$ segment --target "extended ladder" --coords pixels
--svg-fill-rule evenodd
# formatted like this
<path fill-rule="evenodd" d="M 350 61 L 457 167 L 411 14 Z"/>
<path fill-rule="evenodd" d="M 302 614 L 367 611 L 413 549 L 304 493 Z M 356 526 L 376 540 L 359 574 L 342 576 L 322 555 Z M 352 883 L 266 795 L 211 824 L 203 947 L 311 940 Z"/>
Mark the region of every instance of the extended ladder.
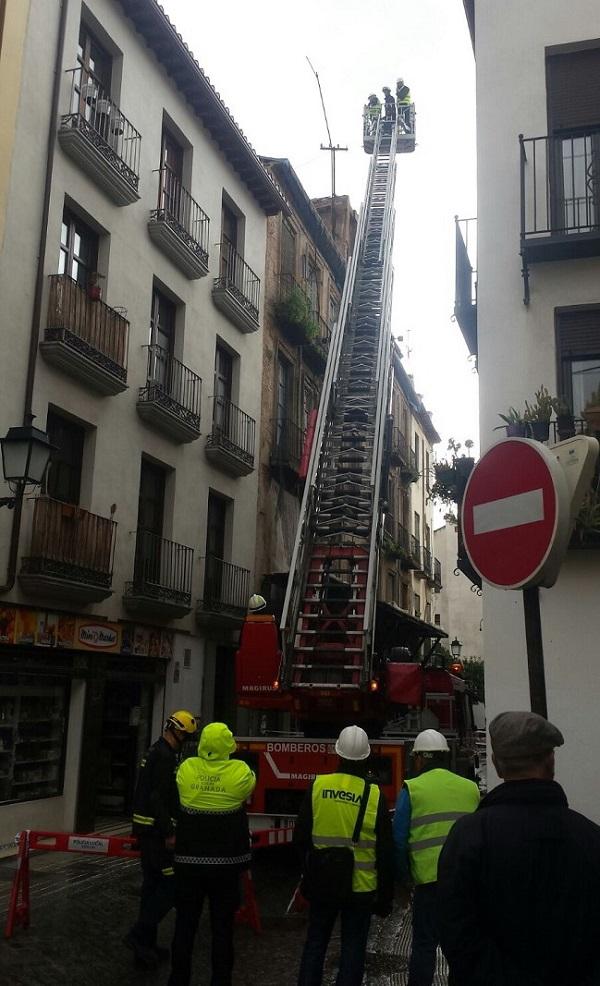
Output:
<path fill-rule="evenodd" d="M 392 278 L 393 206 L 398 122 L 378 121 L 369 173 L 366 198 L 361 210 L 354 253 L 347 273 L 338 322 L 333 333 L 281 622 L 284 650 L 280 685 L 299 695 L 304 689 L 323 695 L 365 689 L 371 676 L 381 512 L 380 487 L 385 425 L 390 383 L 390 326 Z"/>

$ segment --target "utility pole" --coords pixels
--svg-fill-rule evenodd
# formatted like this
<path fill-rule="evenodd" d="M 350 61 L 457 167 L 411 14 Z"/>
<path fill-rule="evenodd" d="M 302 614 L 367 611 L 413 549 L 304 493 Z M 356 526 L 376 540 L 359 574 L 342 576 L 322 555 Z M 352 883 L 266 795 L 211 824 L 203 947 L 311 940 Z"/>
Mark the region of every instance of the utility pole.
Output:
<path fill-rule="evenodd" d="M 318 74 L 307 56 L 306 57 L 309 65 L 316 79 L 318 87 L 329 141 L 328 145 L 321 144 L 319 149 L 331 152 L 331 231 L 333 240 L 336 240 L 335 198 L 336 198 L 335 184 L 336 168 L 336 153 L 343 151 L 347 151 L 349 147 L 343 147 L 338 144 L 333 146 L 325 105 L 321 86 Z"/>

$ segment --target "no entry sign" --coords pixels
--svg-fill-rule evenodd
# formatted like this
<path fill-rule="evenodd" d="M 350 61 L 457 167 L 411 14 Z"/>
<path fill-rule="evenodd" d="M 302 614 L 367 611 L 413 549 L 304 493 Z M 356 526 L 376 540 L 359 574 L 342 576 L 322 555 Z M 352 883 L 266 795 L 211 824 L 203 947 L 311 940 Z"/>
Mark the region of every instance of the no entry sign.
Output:
<path fill-rule="evenodd" d="M 462 505 L 462 528 L 465 546 L 471 563 L 483 579 L 499 588 L 516 589 L 537 585 L 549 586 L 554 585 L 570 533 L 570 494 L 565 474 L 555 455 L 540 443 L 526 439 L 510 438 L 490 448 L 474 467 L 466 487 Z"/>

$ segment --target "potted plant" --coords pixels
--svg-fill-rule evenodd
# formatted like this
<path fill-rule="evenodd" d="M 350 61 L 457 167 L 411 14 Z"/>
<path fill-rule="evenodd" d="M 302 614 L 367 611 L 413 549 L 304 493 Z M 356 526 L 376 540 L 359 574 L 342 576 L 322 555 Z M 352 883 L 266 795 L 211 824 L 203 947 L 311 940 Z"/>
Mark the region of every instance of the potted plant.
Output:
<path fill-rule="evenodd" d="M 528 437 L 530 433 L 530 428 L 528 423 L 525 418 L 524 413 L 511 406 L 508 410 L 506 414 L 498 413 L 505 425 L 496 426 L 495 431 L 505 427 L 507 437 Z"/>
<path fill-rule="evenodd" d="M 554 400 L 543 383 L 535 393 L 535 403 L 531 404 L 526 400 L 525 407 L 524 417 L 530 428 L 531 437 L 538 441 L 545 442 L 549 439 L 550 421 L 554 407 Z"/>
<path fill-rule="evenodd" d="M 559 440 L 564 440 L 574 436 L 575 430 L 573 413 L 569 404 L 564 398 L 553 398 L 553 408 L 556 415 L 556 425 Z"/>
<path fill-rule="evenodd" d="M 596 432 L 600 432 L 600 388 L 592 392 L 586 403 L 583 415 L 591 431 Z"/>
<path fill-rule="evenodd" d="M 467 439 L 464 444 L 467 453 L 460 456 L 461 457 L 456 456 L 454 460 L 454 466 L 459 477 L 465 484 L 475 464 L 475 458 L 470 454 L 474 444 L 473 440 Z"/>

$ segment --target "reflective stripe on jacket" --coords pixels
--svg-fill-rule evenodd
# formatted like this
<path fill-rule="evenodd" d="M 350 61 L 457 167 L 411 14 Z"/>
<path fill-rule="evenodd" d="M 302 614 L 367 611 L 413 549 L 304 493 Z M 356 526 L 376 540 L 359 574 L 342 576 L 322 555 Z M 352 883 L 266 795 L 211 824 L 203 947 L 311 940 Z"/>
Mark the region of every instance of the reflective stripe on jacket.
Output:
<path fill-rule="evenodd" d="M 404 782 L 410 794 L 411 816 L 408 847 L 412 878 L 417 885 L 436 882 L 438 862 L 442 847 L 449 832 L 457 819 L 476 810 L 480 799 L 479 789 L 475 783 L 442 768 L 435 768 Z"/>
<path fill-rule="evenodd" d="M 353 892 L 371 892 L 377 890 L 376 853 L 376 824 L 380 791 L 376 785 L 371 785 L 365 813 L 357 847 L 353 846 L 352 838 L 365 784 L 364 779 L 345 773 L 335 773 L 316 777 L 313 785 L 312 798 L 313 825 L 312 838 L 314 848 L 345 847 L 352 849 L 354 855 Z"/>

